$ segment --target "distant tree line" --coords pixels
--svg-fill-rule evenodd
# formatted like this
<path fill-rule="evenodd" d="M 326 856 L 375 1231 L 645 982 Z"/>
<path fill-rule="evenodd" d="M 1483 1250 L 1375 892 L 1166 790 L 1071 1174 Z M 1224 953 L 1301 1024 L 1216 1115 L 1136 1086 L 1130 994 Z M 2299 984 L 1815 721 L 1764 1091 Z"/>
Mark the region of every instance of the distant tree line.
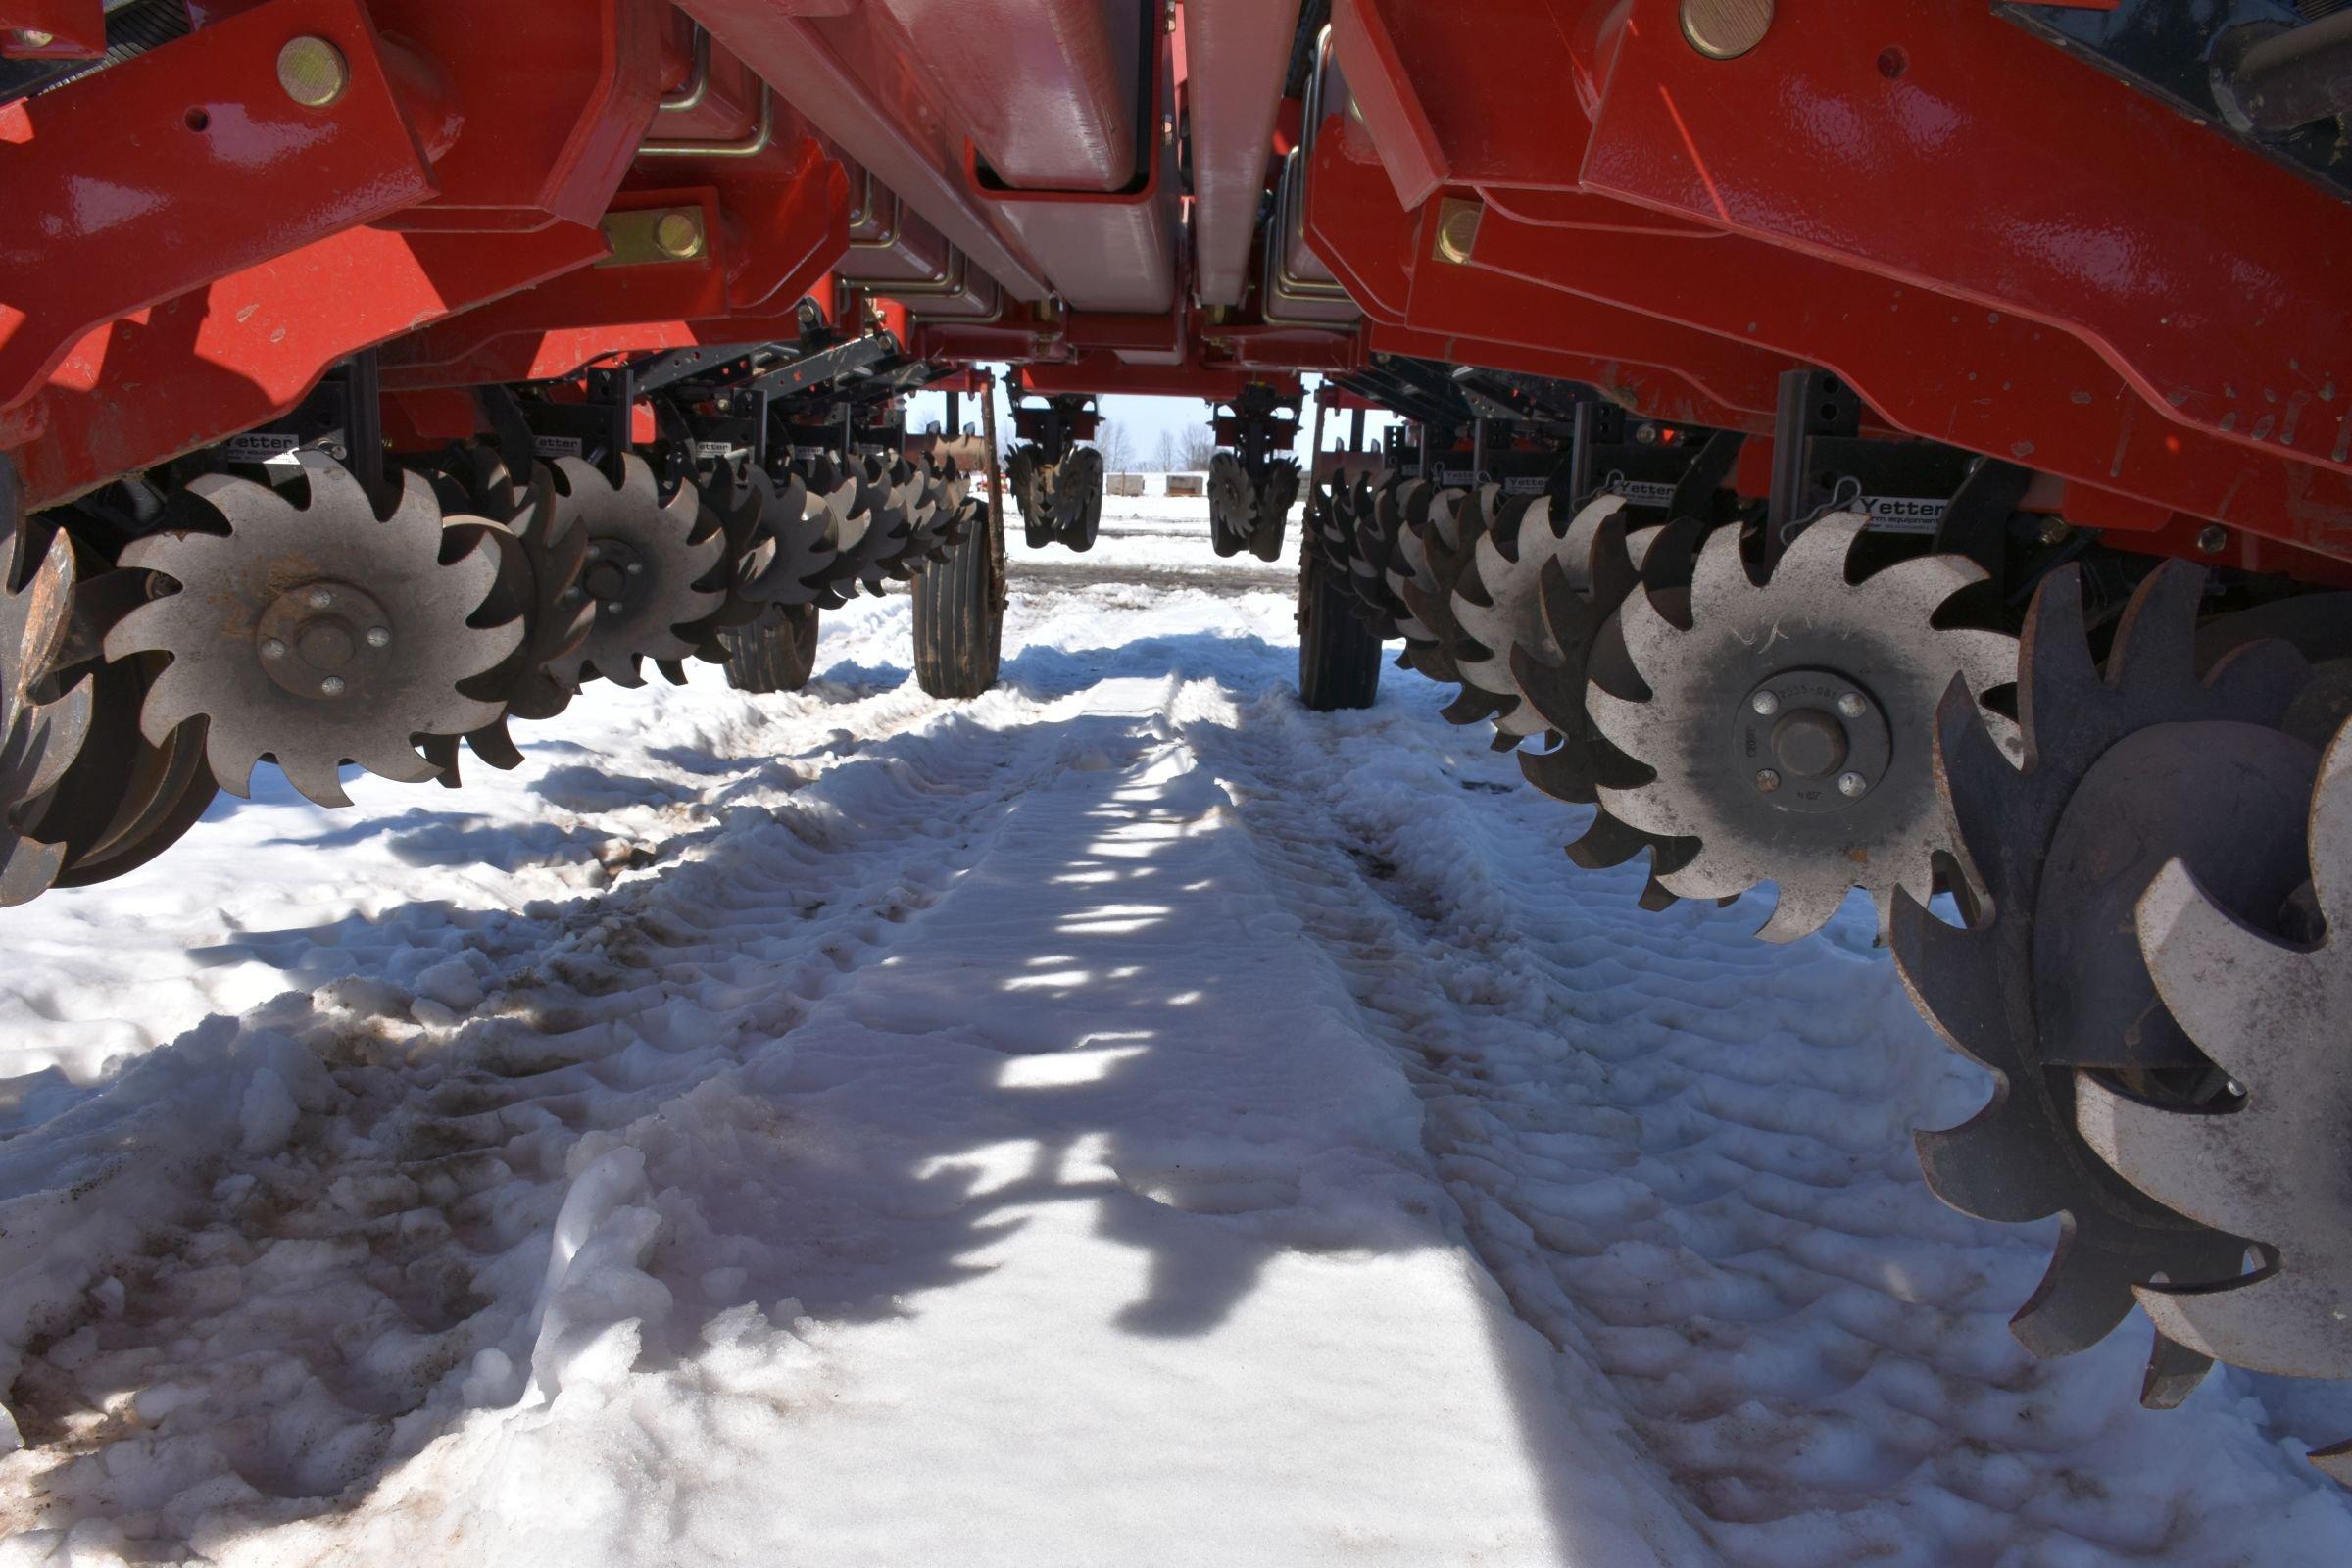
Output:
<path fill-rule="evenodd" d="M 1099 424 L 1093 444 L 1102 454 L 1105 472 L 1181 472 L 1205 470 L 1216 449 L 1212 432 L 1205 423 L 1182 431 L 1161 430 L 1153 453 L 1139 452 L 1133 432 L 1122 422 L 1104 419 Z M 1017 442 L 1010 432 L 1010 420 L 999 424 L 1002 456 L 1008 457 Z"/>

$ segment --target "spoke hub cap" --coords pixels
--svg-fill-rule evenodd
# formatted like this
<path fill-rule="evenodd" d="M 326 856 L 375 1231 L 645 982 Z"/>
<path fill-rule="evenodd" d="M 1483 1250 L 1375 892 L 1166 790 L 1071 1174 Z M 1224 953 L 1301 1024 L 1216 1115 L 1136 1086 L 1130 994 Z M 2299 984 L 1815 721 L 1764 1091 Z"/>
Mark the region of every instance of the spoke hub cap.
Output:
<path fill-rule="evenodd" d="M 302 584 L 279 593 L 263 612 L 255 632 L 255 647 L 263 668 L 277 686 L 294 695 L 324 701 L 350 702 L 378 684 L 397 652 L 391 619 L 381 603 L 364 590 L 342 581 L 325 580 Z"/>
<path fill-rule="evenodd" d="M 1755 779 L 1757 789 L 1782 810 L 1815 813 L 1840 811 L 1869 796 L 1886 774 L 1891 759 L 1890 727 L 1883 708 L 1859 683 L 1832 669 L 1801 668 L 1778 672 L 1752 688 L 1736 709 L 1729 741 L 1738 765 Z"/>

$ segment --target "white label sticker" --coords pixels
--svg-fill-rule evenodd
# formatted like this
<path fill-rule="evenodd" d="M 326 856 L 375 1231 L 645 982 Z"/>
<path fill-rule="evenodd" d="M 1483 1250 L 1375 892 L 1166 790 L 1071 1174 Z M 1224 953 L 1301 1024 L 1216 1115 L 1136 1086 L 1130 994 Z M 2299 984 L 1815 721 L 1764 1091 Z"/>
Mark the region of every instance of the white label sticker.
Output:
<path fill-rule="evenodd" d="M 299 446 L 298 438 L 291 434 L 265 432 L 248 432 L 230 437 L 222 446 L 228 461 L 266 464 L 275 461 L 292 461 L 298 466 L 299 460 L 293 457 Z"/>
<path fill-rule="evenodd" d="M 1519 476 L 1507 478 L 1503 481 L 1503 494 L 1515 496 L 1530 496 L 1543 493 L 1546 486 L 1547 480 L 1539 476 Z"/>
<path fill-rule="evenodd" d="M 747 450 L 724 441 L 698 441 L 695 445 L 695 454 L 698 459 L 727 459 Z"/>
<path fill-rule="evenodd" d="M 1606 488 L 1632 505 L 1653 507 L 1663 507 L 1671 504 L 1676 486 L 1670 483 L 1614 479 Z"/>
<path fill-rule="evenodd" d="M 1855 503 L 1870 519 L 1869 526 L 1878 531 L 1926 534 L 1934 532 L 1948 509 L 1949 501 L 1941 498 L 1924 498 L 1862 496 Z"/>
<path fill-rule="evenodd" d="M 815 460 L 826 455 L 828 449 L 821 446 L 801 446 L 797 445 L 792 448 L 792 454 L 795 459 L 806 462 Z"/>
<path fill-rule="evenodd" d="M 534 450 L 539 457 L 580 457 L 584 455 L 584 443 L 581 438 L 542 434 L 534 436 Z"/>

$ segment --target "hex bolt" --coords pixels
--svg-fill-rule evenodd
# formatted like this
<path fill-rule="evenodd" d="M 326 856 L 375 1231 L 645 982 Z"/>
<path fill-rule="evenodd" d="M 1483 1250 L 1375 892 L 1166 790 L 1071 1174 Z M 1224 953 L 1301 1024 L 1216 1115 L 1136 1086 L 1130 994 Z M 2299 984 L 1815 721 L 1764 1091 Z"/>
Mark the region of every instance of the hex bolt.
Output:
<path fill-rule="evenodd" d="M 283 659 L 287 651 L 287 646 L 282 640 L 275 638 L 267 638 L 260 644 L 260 652 L 263 658 L 270 660 Z"/>
<path fill-rule="evenodd" d="M 1837 701 L 1838 711 L 1843 716 L 1850 719 L 1862 718 L 1867 710 L 1867 704 L 1859 693 L 1848 692 L 1840 695 Z"/>
<path fill-rule="evenodd" d="M 1760 792 L 1769 793 L 1780 788 L 1782 781 L 1780 773 L 1771 767 L 1757 770 L 1755 777 L 1755 785 Z"/>
<path fill-rule="evenodd" d="M 1441 202 L 1438 230 L 1435 241 L 1435 253 L 1440 260 L 1455 265 L 1466 264 L 1472 257 L 1483 212 L 1482 203 L 1446 197 Z"/>
<path fill-rule="evenodd" d="M 2229 536 L 2227 530 L 2219 524 L 2209 524 L 2200 530 L 2195 537 L 2196 548 L 2201 553 L 2209 555 L 2220 553 L 2227 545 Z"/>
<path fill-rule="evenodd" d="M 590 561 L 601 560 L 603 553 L 603 548 L 601 544 L 592 543 L 587 547 L 585 558 Z"/>
<path fill-rule="evenodd" d="M 1694 50 L 1712 60 L 1730 60 L 1749 52 L 1761 42 L 1774 20 L 1774 0 L 1681 0 L 1681 25 L 1686 39 Z"/>
<path fill-rule="evenodd" d="M 1769 690 L 1760 690 L 1751 695 L 1750 706 L 1754 712 L 1762 716 L 1770 716 L 1779 711 L 1781 705 L 1780 700 L 1776 694 Z"/>
<path fill-rule="evenodd" d="M 379 649 L 387 647 L 393 639 L 388 627 L 376 626 L 368 629 L 366 634 L 366 640 L 368 646 Z"/>
<path fill-rule="evenodd" d="M 627 574 L 633 576 L 642 575 L 645 569 L 643 562 L 629 562 L 624 568 Z"/>
<path fill-rule="evenodd" d="M 315 588 L 307 595 L 307 602 L 310 608 L 316 610 L 324 610 L 330 607 L 333 601 L 333 597 L 330 591 L 324 588 Z"/>
<path fill-rule="evenodd" d="M 689 260 L 701 255 L 704 248 L 703 226 L 693 215 L 682 211 L 673 211 L 662 215 L 656 222 L 653 233 L 654 244 L 662 254 L 675 260 Z"/>
<path fill-rule="evenodd" d="M 1838 778 L 1838 787 L 1841 794 L 1850 799 L 1860 797 L 1867 788 L 1867 781 L 1861 773 L 1848 770 Z"/>
<path fill-rule="evenodd" d="M 346 683 L 342 677 L 329 674 L 320 681 L 320 690 L 324 695 L 332 697 L 342 695 L 346 689 Z"/>
<path fill-rule="evenodd" d="M 341 50 L 329 40 L 313 35 L 301 35 L 287 42 L 279 52 L 275 66 L 281 87 L 294 102 L 313 108 L 325 108 L 340 98 L 350 82 L 349 65 Z"/>

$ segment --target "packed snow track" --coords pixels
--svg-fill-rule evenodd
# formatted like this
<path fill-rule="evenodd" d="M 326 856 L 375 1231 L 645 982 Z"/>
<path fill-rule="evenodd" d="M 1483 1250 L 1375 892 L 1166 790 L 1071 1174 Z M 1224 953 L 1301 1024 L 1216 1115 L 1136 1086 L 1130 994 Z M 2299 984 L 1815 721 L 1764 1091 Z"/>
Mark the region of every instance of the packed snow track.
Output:
<path fill-rule="evenodd" d="M 2352 1562 L 2352 1507 L 2301 1455 L 2348 1427 L 2344 1392 L 2220 1370 L 2170 1415 L 2132 1402 L 2145 1324 L 2073 1359 L 2034 1363 L 2005 1330 L 2050 1244 L 1948 1211 L 1922 1185 L 1909 1137 L 1980 1104 L 1984 1083 L 1918 1021 L 1857 898 L 1823 932 L 1782 949 L 1753 941 L 1757 901 L 1642 912 L 1640 872 L 1578 873 L 1559 852 L 1583 819 L 1438 715 L 1439 687 L 1391 670 L 1377 708 L 1324 718 L 1298 707 L 1288 579 L 1142 514 L 1110 517 L 1084 570 L 1015 577 L 1002 686 L 974 704 L 933 703 L 908 676 L 904 595 L 826 616 L 814 683 L 791 697 L 602 686 L 523 740 L 527 762 L 444 799 L 355 775 L 356 811 L 324 813 L 270 774 L 160 864 L 0 915 L 0 1563 L 1491 1564 L 2311 1564 Z"/>

